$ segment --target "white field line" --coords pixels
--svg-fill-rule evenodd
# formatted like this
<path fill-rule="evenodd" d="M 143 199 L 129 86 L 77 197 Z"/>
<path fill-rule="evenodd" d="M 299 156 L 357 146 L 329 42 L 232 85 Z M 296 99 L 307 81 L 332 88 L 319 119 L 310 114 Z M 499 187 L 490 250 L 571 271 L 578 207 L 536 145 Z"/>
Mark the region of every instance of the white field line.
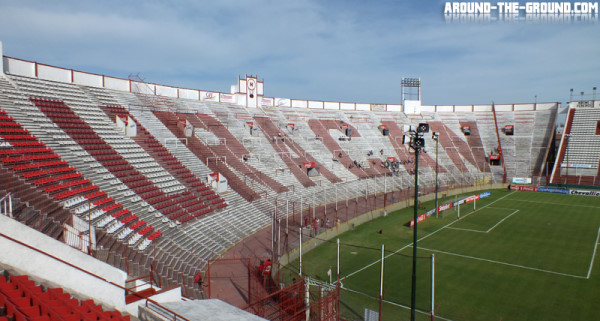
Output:
<path fill-rule="evenodd" d="M 588 279 L 584 276 L 581 276 L 552 271 L 531 267 L 520 265 L 505 262 L 486 259 L 470 256 L 464 255 L 448 252 L 443 251 L 424 248 L 421 247 L 420 249 L 433 252 L 440 253 L 448 255 L 471 259 L 481 261 L 503 265 L 529 270 L 547 273 L 575 278 L 582 279 Z"/>
<path fill-rule="evenodd" d="M 382 260 L 377 258 L 377 260 L 345 276 L 340 278 L 341 281 L 352 276 L 378 263 Z M 455 220 L 428 234 L 417 240 L 420 241 L 425 239 L 432 235 L 433 235 L 447 227 L 459 221 Z M 484 206 L 479 209 L 480 210 L 489 206 L 511 195 L 517 191 L 513 191 L 508 194 Z M 412 246 L 412 242 L 391 253 L 383 258 L 387 258 L 407 248 Z M 469 216 L 476 211 L 472 211 L 462 216 L 463 218 Z"/>
<path fill-rule="evenodd" d="M 462 231 L 474 232 L 479 233 L 488 233 L 485 231 L 471 229 L 461 228 L 451 227 L 447 227 L 447 229 L 457 230 Z"/>
<path fill-rule="evenodd" d="M 593 265 L 595 258 L 597 247 L 599 243 L 600 237 L 600 229 L 599 227 L 597 237 L 595 242 L 593 254 L 591 260 L 588 271 L 587 278 L 588 279 L 590 278 L 592 270 Z"/>
<path fill-rule="evenodd" d="M 558 203 L 544 202 L 527 200 L 511 199 L 509 200 L 513 201 L 526 202 L 541 204 L 558 205 L 573 207 L 578 207 L 589 208 L 600 209 L 600 206 L 583 205 L 571 204 Z"/>
<path fill-rule="evenodd" d="M 516 210 L 512 213 L 501 220 L 496 224 L 486 231 L 485 233 L 488 233 L 504 221 L 510 217 L 520 211 L 518 209 Z"/>
<path fill-rule="evenodd" d="M 477 230 L 473 229 L 469 229 L 452 227 L 446 227 L 449 229 L 465 231 L 481 233 L 485 233 L 486 234 L 488 233 L 500 224 L 511 216 L 517 213 L 519 210 L 517 209 L 512 213 L 505 217 L 493 226 L 492 227 L 485 231 Z"/>
<path fill-rule="evenodd" d="M 379 300 L 379 298 L 374 297 L 368 294 L 355 290 L 346 287 L 342 285 L 341 288 L 344 290 L 358 294 L 359 294 L 374 300 Z M 409 310 L 412 308 L 410 307 L 402 304 L 387 300 L 383 299 L 382 301 L 389 304 L 402 308 Z M 415 309 L 416 312 L 427 315 L 430 315 L 430 311 L 423 311 L 419 309 Z M 435 314 L 435 318 L 447 321 L 452 321 L 451 319 L 445 318 Z"/>

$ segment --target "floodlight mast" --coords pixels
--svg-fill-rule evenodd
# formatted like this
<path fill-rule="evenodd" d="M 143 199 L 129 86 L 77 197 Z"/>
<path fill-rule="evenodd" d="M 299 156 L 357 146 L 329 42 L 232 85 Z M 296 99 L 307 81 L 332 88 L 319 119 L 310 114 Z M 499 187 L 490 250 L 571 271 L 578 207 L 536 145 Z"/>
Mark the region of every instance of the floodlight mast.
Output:
<path fill-rule="evenodd" d="M 411 294 L 411 321 L 415 321 L 416 307 L 416 270 L 417 248 L 417 244 L 418 236 L 417 238 L 418 204 L 418 192 L 419 152 L 425 145 L 425 140 L 423 139 L 423 135 L 429 132 L 429 124 L 425 123 L 420 123 L 416 128 L 413 126 L 409 126 L 405 132 L 410 136 L 409 147 L 415 151 L 415 181 L 414 194 L 413 237 L 413 254 L 412 271 Z M 403 138 L 404 143 L 405 138 Z"/>
<path fill-rule="evenodd" d="M 405 100 L 415 100 L 421 101 L 421 83 L 420 78 L 401 78 L 401 102 L 404 107 L 405 103 Z M 408 99 L 406 98 L 408 95 Z"/>

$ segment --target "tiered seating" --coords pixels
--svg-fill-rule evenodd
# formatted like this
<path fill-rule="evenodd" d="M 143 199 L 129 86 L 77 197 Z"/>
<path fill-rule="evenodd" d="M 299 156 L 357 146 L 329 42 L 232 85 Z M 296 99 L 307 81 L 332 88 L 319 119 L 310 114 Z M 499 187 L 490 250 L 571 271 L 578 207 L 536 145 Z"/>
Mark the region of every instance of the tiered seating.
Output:
<path fill-rule="evenodd" d="M 463 157 L 471 162 L 471 164 L 476 165 L 468 147 L 460 138 L 455 137 L 456 135 L 453 131 L 449 129 L 441 122 L 430 122 L 430 130 L 439 133 L 439 142 L 440 146 L 439 149 L 446 153 L 450 158 L 455 166 L 460 172 L 465 173 L 469 171 L 463 160 Z M 467 155 L 471 157 L 464 157 Z"/>
<path fill-rule="evenodd" d="M 254 117 L 254 120 L 261 129 L 277 153 L 282 154 L 289 153 L 290 150 L 299 156 L 293 160 L 292 157 L 282 157 L 282 159 L 286 164 L 290 170 L 298 180 L 305 187 L 315 186 L 316 184 L 307 176 L 305 167 L 304 169 L 301 163 L 308 162 L 314 162 L 320 173 L 332 183 L 340 182 L 341 180 L 332 173 L 324 166 L 323 166 L 300 146 L 291 139 L 285 139 L 285 134 L 274 124 L 270 118 L 262 117 Z"/>
<path fill-rule="evenodd" d="M 72 298 L 70 294 L 64 292 L 62 288 L 48 288 L 45 292 L 41 286 L 36 284 L 25 275 L 10 275 L 7 280 L 4 276 L 0 276 L 0 307 L 4 312 L 5 316 L 0 316 L 0 320 L 8 320 L 7 318 L 16 321 L 89 321 L 93 320 L 100 321 L 129 321 L 131 317 L 122 315 L 119 311 L 105 311 L 101 305 L 95 304 L 93 300 L 79 300 Z"/>
<path fill-rule="evenodd" d="M 311 129 L 315 134 L 317 138 L 321 139 L 330 152 L 332 156 L 336 158 L 338 162 L 344 165 L 348 170 L 359 178 L 366 178 L 375 175 L 376 173 L 371 167 L 360 168 L 354 165 L 354 161 L 362 161 L 360 160 L 352 159 L 351 157 L 339 144 L 331 135 L 329 132 L 330 129 L 341 130 L 341 122 L 334 120 L 327 120 L 311 119 L 307 122 Z M 352 130 L 352 136 L 360 136 L 357 130 L 349 125 Z"/>
<path fill-rule="evenodd" d="M 158 210 L 178 203 L 191 215 L 182 215 L 182 212 L 173 207 L 167 210 L 169 219 L 176 219 L 183 223 L 187 222 L 192 219 L 212 212 L 215 210 L 204 202 L 198 193 L 211 189 L 208 185 L 195 175 L 166 149 L 155 137 L 146 130 L 128 110 L 118 105 L 108 105 L 101 108 L 110 118 L 114 118 L 118 116 L 129 116 L 136 123 L 138 131 L 138 136 L 133 139 L 160 164 L 183 184 L 188 188 L 188 192 L 183 192 L 184 199 L 175 201 L 174 200 L 160 204 Z M 122 179 L 123 183 L 130 183 L 136 187 L 149 185 L 148 181 L 140 181 L 139 175 Z M 216 209 L 224 209 L 228 204 L 220 197 L 220 202 L 211 203 L 214 205 L 219 205 Z M 162 202 L 167 200 L 168 196 L 163 196 L 157 199 L 154 203 Z"/>
<path fill-rule="evenodd" d="M 99 162 L 103 165 L 118 178 L 126 178 L 123 182 L 131 189 L 143 199 L 166 216 L 173 220 L 187 220 L 192 217 L 202 215 L 200 212 L 191 213 L 185 208 L 181 206 L 180 201 L 182 194 L 178 193 L 167 195 L 147 178 L 144 174 L 137 170 L 124 158 L 98 135 L 93 130 L 90 126 L 72 111 L 64 102 L 56 100 L 50 100 L 42 98 L 31 98 L 30 100 L 43 112 L 85 149 Z M 142 226 L 137 226 L 138 232 L 148 231 Z"/>
<path fill-rule="evenodd" d="M 189 122 L 196 128 L 202 128 L 215 134 L 220 140 L 219 145 L 206 145 L 216 155 L 225 161 L 230 166 L 245 176 L 251 178 L 262 185 L 269 188 L 278 193 L 285 192 L 289 190 L 288 188 L 264 173 L 241 160 L 243 156 L 249 154 L 248 150 L 237 140 L 221 122 L 209 115 L 203 114 L 192 114 L 178 113 L 178 117 L 185 119 Z"/>
<path fill-rule="evenodd" d="M 115 188 L 107 189 L 108 195 L 99 189 L 83 190 L 95 186 L 84 177 L 66 169 L 60 160 L 45 152 L 24 152 L 28 149 L 47 148 L 35 139 L 21 139 L 13 143 L 14 148 L 24 150 L 17 154 L 5 155 L 7 162 L 0 170 L 16 165 L 33 180 L 40 183 L 43 195 L 57 195 L 52 201 L 79 201 L 78 195 L 85 195 L 96 209 L 106 210 L 114 220 L 147 236 L 147 240 L 154 240 L 156 233 L 146 222 L 171 226 L 164 242 L 155 242 L 158 251 L 156 269 L 171 279 L 171 284 L 179 282 L 178 271 L 184 269 L 184 276 L 204 263 L 196 258 L 212 258 L 269 222 L 275 206 L 271 196 L 289 201 L 291 211 L 298 211 L 298 199 L 304 195 L 304 210 L 308 194 L 312 194 L 311 204 L 318 214 L 320 203 L 363 195 L 367 184 L 369 194 L 382 191 L 385 185 L 403 188 L 409 185 L 408 174 L 413 165 L 408 161 L 398 177 L 376 178 L 383 173 L 377 166 L 347 168 L 356 160 L 370 161 L 364 154 L 368 144 L 358 144 L 356 137 L 366 141 L 377 133 L 377 126 L 384 123 L 390 130 L 390 139 L 382 137 L 372 145 L 385 147 L 397 154 L 399 160 L 411 160 L 415 158 L 398 140 L 403 134 L 397 124 L 414 123 L 417 117 L 398 113 L 269 107 L 248 111 L 241 107 L 214 102 L 169 98 L 97 88 L 104 96 L 91 95 L 87 87 L 10 75 L 18 89 L 27 96 L 48 95 L 66 100 L 76 114 L 62 101 L 43 99 L 34 100 L 35 104 L 63 130 L 51 128 L 54 124 L 28 124 L 28 128 L 49 142 L 64 131 L 85 149 L 93 158 L 85 157 L 74 165 L 90 163 L 97 166 L 96 160 L 118 177 Z M 257 152 L 241 144 L 248 134 L 234 128 L 246 121 L 259 122 L 264 134 L 251 137 L 252 144 L 260 143 L 269 150 L 264 155 L 273 156 L 274 152 L 293 154 L 292 162 L 309 161 L 321 164 L 321 173 L 324 177 L 317 188 L 312 181 L 302 176 L 287 174 L 285 179 L 293 180 L 294 192 L 291 196 L 271 195 L 271 191 L 282 192 L 281 186 L 289 183 L 279 176 L 272 183 L 264 164 L 254 158 Z M 145 113 L 164 131 L 163 124 L 170 129 L 169 137 L 160 137 L 155 131 L 151 134 L 137 122 L 139 137 L 133 139 L 146 151 L 133 158 L 123 151 L 129 147 L 108 148 L 102 137 L 110 143 L 120 139 L 113 127 L 95 106 L 116 103 L 124 105 L 130 104 L 132 110 L 141 110 L 136 116 L 149 129 L 153 129 L 140 114 Z M 456 118 L 452 126 L 445 125 L 447 134 L 440 148 L 441 155 L 454 151 L 456 155 L 444 157 L 448 165 L 439 169 L 449 176 L 454 172 L 461 178 L 474 169 L 485 170 L 480 163 L 481 155 L 472 148 L 487 147 L 488 132 L 480 129 L 481 146 L 475 137 L 457 137 L 459 123 Z M 187 162 L 205 163 L 207 167 L 226 176 L 234 192 L 225 194 L 233 211 L 225 211 L 220 215 L 204 216 L 200 220 L 179 227 L 147 210 L 146 201 L 170 219 L 183 222 L 194 217 L 191 213 L 228 206 L 226 202 L 187 169 Z M 170 191 L 159 191 L 158 179 L 138 173 L 136 157 L 145 163 L 148 153 L 191 191 L 169 195 Z M 159 140 L 185 137 L 178 116 L 192 122 L 202 137 L 218 138 L 216 146 L 196 137 L 187 137 L 188 144 L 183 148 L 162 145 Z M 427 180 L 435 166 L 432 140 L 428 137 L 426 152 L 420 155 L 420 165 L 424 173 L 421 183 L 426 188 L 432 187 Z M 126 261 L 146 266 L 148 262 L 135 259 L 139 254 L 116 255 L 126 252 L 120 242 L 110 246 L 110 262 Z M 287 122 L 296 123 L 297 135 L 283 144 L 264 144 L 278 134 Z M 341 119 L 353 129 L 353 141 L 336 141 L 341 134 Z M 22 136 L 22 131 L 9 124 L 2 127 L 4 137 Z M 16 97 L 14 108 L 24 107 L 22 117 L 33 110 L 22 97 Z M 74 142 L 63 137 L 56 149 L 65 154 Z M 112 115 L 129 113 L 123 107 L 110 106 L 105 109 Z M 148 113 L 150 109 L 163 107 L 188 113 L 159 112 Z M 109 195 L 126 204 L 131 199 L 131 211 L 120 206 Z M 417 116 L 423 119 L 438 121 L 439 114 Z M 192 158 L 181 158 L 176 149 L 185 150 Z M 266 190 L 270 198 L 251 203 L 244 200 L 259 200 Z M 362 210 L 357 197 L 354 214 L 360 214 Z M 246 185 L 245 177 L 254 178 L 254 186 Z M 250 153 L 251 160 L 245 163 L 239 159 Z M 346 184 L 333 188 L 342 176 Z M 90 175 L 94 182 L 110 184 Z M 47 119 L 34 110 L 33 117 Z M 333 162 L 340 152 L 342 162 Z M 125 185 L 138 195 L 129 191 L 121 192 Z M 36 163 L 37 168 L 29 168 L 27 163 Z M 272 115 L 282 115 L 277 122 Z M 98 234 L 107 234 L 107 230 L 99 230 Z M 380 123 L 377 117 L 389 119 Z M 285 167 L 282 160 L 276 167 Z M 48 128 L 48 136 L 41 135 Z M 245 217 L 253 217 L 250 223 Z"/>
<path fill-rule="evenodd" d="M 0 134 L 1 138 L 12 147 L 5 146 L 0 152 L 0 159 L 3 166 L 24 179 L 40 190 L 56 200 L 62 202 L 65 207 L 69 208 L 87 220 L 102 221 L 102 227 L 113 220 L 109 217 L 124 209 L 122 205 L 107 197 L 105 192 L 85 178 L 44 144 L 39 141 L 4 111 L 0 109 L 0 115 L 3 121 L 0 127 L 0 132 L 7 129 L 12 129 L 11 135 Z M 130 217 L 134 220 L 138 217 L 130 214 L 126 217 L 119 217 L 120 220 Z M 20 148 L 25 144 L 29 148 Z"/>
<path fill-rule="evenodd" d="M 576 185 L 600 185 L 600 135 L 598 135 L 598 130 L 600 122 L 600 110 L 592 108 L 571 108 L 568 113 L 567 122 L 561 142 L 562 147 L 559 153 L 552 178 L 552 183 L 560 184 L 564 183 Z"/>

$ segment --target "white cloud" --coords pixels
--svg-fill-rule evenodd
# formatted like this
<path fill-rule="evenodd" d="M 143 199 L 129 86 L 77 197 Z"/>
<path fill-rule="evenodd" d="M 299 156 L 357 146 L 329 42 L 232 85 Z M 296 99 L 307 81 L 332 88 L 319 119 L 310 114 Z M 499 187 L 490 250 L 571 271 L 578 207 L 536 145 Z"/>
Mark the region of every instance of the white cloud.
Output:
<path fill-rule="evenodd" d="M 244 2 L 230 0 L 215 2 L 194 1 L 100 2 L 72 1 L 60 4 L 30 1 L 4 4 L 0 16 L 0 35 L 6 54 L 50 64 L 124 77 L 133 72 L 140 72 L 148 81 L 196 88 L 227 91 L 237 75 L 251 73 L 265 79 L 267 94 L 282 97 L 384 103 L 399 103 L 399 79 L 404 76 L 422 77 L 425 103 L 448 104 L 488 103 L 491 99 L 503 102 L 531 101 L 536 94 L 540 100 L 564 100 L 569 87 L 596 87 L 600 45 L 596 40 L 599 29 L 597 24 L 571 25 L 527 25 L 500 23 L 482 24 L 444 24 L 440 7 L 426 7 L 419 2 L 398 3 L 393 1 L 379 3 L 300 1 L 260 1 Z"/>

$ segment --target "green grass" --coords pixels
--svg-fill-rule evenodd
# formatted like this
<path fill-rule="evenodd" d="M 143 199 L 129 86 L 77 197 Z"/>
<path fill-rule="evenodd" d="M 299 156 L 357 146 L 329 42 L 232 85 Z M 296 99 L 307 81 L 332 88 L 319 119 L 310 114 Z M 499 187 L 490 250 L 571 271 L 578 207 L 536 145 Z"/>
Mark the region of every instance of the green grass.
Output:
<path fill-rule="evenodd" d="M 429 312 L 431 303 L 431 255 L 435 254 L 435 309 L 438 316 L 452 320 L 600 320 L 600 270 L 596 258 L 589 274 L 600 225 L 600 199 L 595 197 L 494 190 L 491 197 L 477 201 L 477 211 L 473 212 L 473 204 L 462 205 L 460 221 L 455 210 L 448 210 L 438 217 L 432 217 L 418 225 L 417 309 Z M 345 288 L 342 292 L 342 316 L 350 320 L 361 319 L 365 307 L 378 311 L 377 297 L 379 290 L 381 243 L 386 246 L 384 299 L 395 304 L 384 304 L 384 320 L 404 320 L 409 318 L 409 310 L 397 305 L 410 306 L 412 255 L 412 230 L 404 225 L 412 218 L 412 207 L 362 225 L 341 236 L 341 274 Z M 326 280 L 329 266 L 336 267 L 336 244 L 331 241 L 303 255 L 304 271 L 309 275 Z M 287 266 L 282 272 L 288 278 L 298 270 L 296 261 Z M 430 320 L 426 314 L 417 314 L 418 320 Z"/>

